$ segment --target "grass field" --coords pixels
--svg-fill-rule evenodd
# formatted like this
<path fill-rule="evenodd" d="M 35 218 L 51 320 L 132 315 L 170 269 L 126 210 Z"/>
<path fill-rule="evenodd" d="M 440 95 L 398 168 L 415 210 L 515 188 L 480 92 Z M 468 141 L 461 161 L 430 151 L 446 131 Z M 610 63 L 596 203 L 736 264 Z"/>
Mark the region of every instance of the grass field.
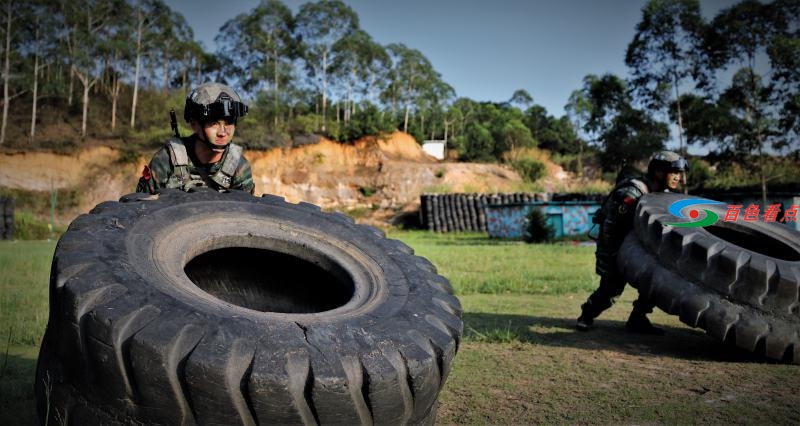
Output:
<path fill-rule="evenodd" d="M 675 318 L 657 310 L 650 318 L 668 331 L 665 336 L 642 336 L 626 333 L 623 326 L 636 291 L 628 288 L 618 303 L 598 319 L 596 329 L 583 334 L 572 329 L 581 304 L 598 283 L 593 271 L 593 247 L 572 245 L 532 245 L 516 242 L 498 242 L 476 234 L 446 235 L 400 231 L 389 234 L 404 241 L 437 266 L 440 273 L 451 280 L 464 308 L 464 336 L 450 376 L 441 395 L 437 424 L 800 424 L 800 366 L 778 364 L 758 359 L 709 338 L 701 331 L 684 326 Z M 38 347 L 46 323 L 49 265 L 55 245 L 51 242 L 1 242 L 0 251 L 0 424 L 35 424 L 32 384 Z"/>

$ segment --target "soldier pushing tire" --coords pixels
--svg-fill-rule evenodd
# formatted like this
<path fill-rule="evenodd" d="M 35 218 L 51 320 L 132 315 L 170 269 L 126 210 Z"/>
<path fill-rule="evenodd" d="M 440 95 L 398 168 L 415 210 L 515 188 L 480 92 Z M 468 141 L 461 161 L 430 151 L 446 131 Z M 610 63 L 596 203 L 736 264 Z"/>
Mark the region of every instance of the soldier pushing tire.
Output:
<path fill-rule="evenodd" d="M 721 220 L 726 214 L 726 205 L 699 203 L 697 210 L 707 210 L 721 218 L 711 225 L 694 227 L 672 226 L 668 223 L 686 222 L 669 213 L 670 206 L 680 200 L 701 201 L 695 197 L 666 193 L 645 195 L 638 204 L 634 221 L 634 231 L 628 234 L 620 250 L 618 265 L 621 272 L 639 291 L 640 295 L 647 298 L 667 313 L 679 316 L 683 323 L 703 329 L 711 336 L 757 354 L 789 362 L 800 364 L 800 233 L 778 223 L 771 223 L 761 220 L 745 221 L 739 216 L 736 221 Z"/>
<path fill-rule="evenodd" d="M 220 192 L 202 189 L 191 193 L 167 189 L 157 196 L 131 194 L 116 202 L 103 203 L 75 220 L 59 241 L 53 260 L 50 288 L 50 316 L 37 367 L 37 403 L 41 420 L 77 424 L 120 423 L 294 423 L 316 424 L 433 423 L 437 400 L 453 361 L 462 331 L 461 308 L 447 280 L 436 273 L 434 266 L 397 240 L 386 239 L 379 230 L 354 224 L 347 216 L 321 212 L 318 207 L 306 203 L 292 204 L 272 195 L 258 198 L 242 191 Z"/>

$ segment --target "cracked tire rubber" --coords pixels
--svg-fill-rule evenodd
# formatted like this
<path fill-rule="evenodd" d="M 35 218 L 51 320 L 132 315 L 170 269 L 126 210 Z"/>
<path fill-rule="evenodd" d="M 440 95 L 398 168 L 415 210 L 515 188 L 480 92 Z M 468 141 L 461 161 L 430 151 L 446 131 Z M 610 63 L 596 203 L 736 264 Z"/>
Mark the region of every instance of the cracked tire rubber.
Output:
<path fill-rule="evenodd" d="M 255 197 L 242 192 L 221 193 L 203 190 L 191 193 L 166 190 L 155 199 L 144 194 L 129 194 L 117 202 L 105 202 L 75 220 L 59 241 L 53 258 L 50 288 L 50 316 L 37 367 L 36 388 L 39 419 L 57 424 L 159 423 L 164 424 L 373 424 L 433 423 L 437 399 L 453 362 L 462 330 L 461 308 L 448 281 L 436 273 L 435 267 L 400 241 L 388 239 L 378 229 L 358 225 L 342 214 L 322 212 L 310 203 L 291 204 L 276 196 Z"/>
<path fill-rule="evenodd" d="M 638 204 L 634 221 L 634 230 L 625 239 L 618 258 L 618 266 L 629 282 L 665 312 L 677 316 L 689 326 L 701 328 L 713 337 L 759 355 L 796 364 L 800 362 L 800 233 L 782 224 L 765 222 L 762 215 L 757 221 L 744 221 L 742 212 L 736 222 L 724 222 L 727 205 L 704 204 L 697 209 L 709 209 L 720 216 L 715 224 L 701 228 L 668 226 L 663 223 L 683 221 L 667 211 L 672 202 L 692 197 L 678 194 L 660 193 L 645 195 Z"/>

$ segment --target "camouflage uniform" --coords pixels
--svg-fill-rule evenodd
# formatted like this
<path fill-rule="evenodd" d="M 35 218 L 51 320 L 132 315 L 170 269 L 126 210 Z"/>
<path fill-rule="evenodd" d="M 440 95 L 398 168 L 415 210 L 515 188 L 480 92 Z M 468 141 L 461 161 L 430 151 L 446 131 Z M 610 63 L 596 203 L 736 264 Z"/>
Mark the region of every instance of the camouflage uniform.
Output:
<path fill-rule="evenodd" d="M 242 148 L 235 144 L 230 144 L 226 149 L 221 160 L 217 163 L 207 164 L 201 164 L 194 153 L 195 137 L 185 137 L 180 139 L 174 138 L 154 155 L 138 183 L 136 188 L 136 192 L 156 192 L 161 188 L 176 188 L 187 190 L 192 187 L 205 186 L 218 190 L 231 189 L 254 192 L 254 185 L 249 161 L 241 154 Z M 174 150 L 179 147 L 170 144 L 182 144 L 185 148 L 187 161 L 184 166 L 180 160 L 176 160 Z"/>
<path fill-rule="evenodd" d="M 646 179 L 638 179 L 633 178 L 624 180 L 617 185 L 606 199 L 602 207 L 603 214 L 596 250 L 596 272 L 601 278 L 599 287 L 582 306 L 583 314 L 590 318 L 594 318 L 614 304 L 623 291 L 626 283 L 617 266 L 617 258 L 618 252 L 625 237 L 633 229 L 633 217 L 638 201 L 643 194 L 650 192 L 649 186 Z M 654 305 L 640 299 L 634 302 L 634 310 L 643 313 L 651 313 Z"/>
<path fill-rule="evenodd" d="M 241 146 L 229 142 L 224 145 L 216 145 L 209 141 L 205 133 L 197 133 L 187 138 L 173 138 L 154 155 L 148 166 L 146 166 L 136 188 L 137 192 L 157 193 L 160 188 L 179 188 L 187 191 L 194 187 L 203 186 L 218 190 L 234 189 L 254 193 L 254 184 L 249 163 L 243 155 Z M 197 123 L 201 126 L 223 120 L 230 126 L 236 125 L 237 119 L 246 115 L 249 110 L 234 89 L 221 83 L 208 82 L 200 85 L 190 92 L 185 101 L 184 118 L 189 123 Z M 196 149 L 205 149 L 215 153 L 222 152 L 222 157 L 218 162 L 207 164 L 201 163 L 196 154 Z M 178 131 L 173 116 L 173 130 Z M 204 144 L 197 148 L 196 143 Z"/>
<path fill-rule="evenodd" d="M 576 327 L 584 332 L 592 326 L 594 318 L 614 304 L 626 285 L 626 280 L 617 267 L 618 253 L 625 237 L 633 228 L 633 222 L 636 206 L 643 195 L 656 189 L 666 191 L 675 184 L 675 176 L 670 177 L 670 173 L 684 173 L 689 164 L 679 155 L 670 151 L 658 151 L 650 159 L 646 178 L 626 177 L 621 179 L 606 199 L 596 216 L 600 220 L 600 230 L 596 251 L 596 271 L 601 277 L 599 286 L 581 307 L 582 312 L 577 321 Z M 661 334 L 664 330 L 653 326 L 647 318 L 647 314 L 652 312 L 654 304 L 641 296 L 633 303 L 633 309 L 625 327 L 632 331 L 653 334 Z"/>

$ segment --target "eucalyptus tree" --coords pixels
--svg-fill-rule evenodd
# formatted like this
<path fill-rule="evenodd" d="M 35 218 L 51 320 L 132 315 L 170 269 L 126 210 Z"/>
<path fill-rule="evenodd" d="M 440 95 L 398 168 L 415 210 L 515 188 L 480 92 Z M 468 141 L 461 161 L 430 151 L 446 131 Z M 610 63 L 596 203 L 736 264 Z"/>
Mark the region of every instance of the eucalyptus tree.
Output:
<path fill-rule="evenodd" d="M 103 78 L 102 85 L 111 100 L 111 105 L 110 118 L 111 122 L 110 126 L 112 133 L 116 128 L 116 119 L 119 99 L 123 85 L 123 77 L 129 74 L 135 53 L 133 47 L 129 41 L 129 38 L 133 28 L 126 28 L 127 22 L 122 20 L 119 27 L 109 37 L 108 41 L 102 45 L 100 50 L 105 59 L 105 65 L 103 71 Z"/>
<path fill-rule="evenodd" d="M 125 15 L 118 12 L 125 9 L 126 5 L 124 0 L 76 0 L 70 1 L 62 0 L 61 5 L 64 16 L 66 35 L 65 39 L 69 56 L 71 74 L 78 79 L 82 86 L 82 109 L 81 136 L 86 137 L 90 89 L 100 80 L 103 62 L 102 49 L 104 44 L 108 42 L 109 36 L 114 30 L 114 25 L 120 20 L 125 19 Z"/>
<path fill-rule="evenodd" d="M 336 53 L 336 58 L 332 64 L 331 72 L 340 83 L 345 101 L 345 111 L 344 116 L 345 122 L 349 121 L 351 115 L 355 113 L 355 97 L 358 96 L 369 103 L 376 103 L 378 94 L 385 88 L 389 73 L 391 62 L 389 56 L 384 47 L 374 41 L 369 34 L 361 30 L 357 30 L 350 35 L 341 39 L 334 45 L 333 49 Z"/>
<path fill-rule="evenodd" d="M 60 60 L 60 53 L 57 29 L 64 27 L 60 24 L 64 16 L 59 13 L 49 0 L 36 0 L 29 3 L 22 21 L 26 34 L 21 51 L 21 53 L 34 63 L 30 65 L 31 117 L 29 136 L 30 140 L 34 139 L 36 132 L 36 125 L 38 113 L 38 101 L 42 96 L 42 92 L 48 89 L 47 84 L 40 88 L 40 76 L 46 68 Z"/>
<path fill-rule="evenodd" d="M 443 84 L 440 76 L 434 69 L 430 62 L 420 51 L 398 43 L 394 43 L 386 46 L 392 61 L 392 68 L 389 75 L 390 81 L 382 97 L 385 102 L 391 102 L 393 110 L 399 105 L 403 108 L 403 131 L 408 132 L 410 113 L 422 105 L 423 100 L 436 102 L 440 99 L 452 96 L 452 88 Z"/>
<path fill-rule="evenodd" d="M 565 108 L 566 115 L 574 127 L 578 146 L 577 168 L 580 176 L 583 177 L 583 152 L 584 144 L 577 133 L 581 131 L 591 115 L 591 104 L 582 90 L 575 90 L 571 93 Z"/>
<path fill-rule="evenodd" d="M 359 22 L 357 14 L 348 6 L 339 0 L 323 0 L 318 2 L 303 4 L 298 11 L 295 22 L 295 34 L 300 43 L 300 50 L 311 80 L 321 98 L 322 125 L 321 130 L 326 131 L 326 116 L 328 99 L 330 88 L 329 69 L 336 58 L 337 52 L 332 48 L 336 43 L 359 29 Z"/>
<path fill-rule="evenodd" d="M 146 50 L 142 58 L 148 65 L 152 64 L 154 69 L 158 64 L 162 70 L 151 76 L 154 81 L 160 77 L 161 81 L 160 87 L 165 93 L 169 88 L 179 87 L 185 89 L 189 84 L 187 70 L 203 50 L 199 43 L 194 40 L 194 33 L 183 15 L 168 8 L 159 8 L 159 13 L 153 16 L 153 22 L 147 35 L 148 41 Z"/>
<path fill-rule="evenodd" d="M 0 34 L 2 34 L 2 58 L 3 62 L 2 69 L 3 93 L 3 99 L 2 120 L 0 123 L 0 146 L 5 142 L 8 117 L 8 112 L 12 95 L 10 92 L 11 88 L 12 72 L 12 56 L 19 56 L 17 50 L 21 43 L 19 33 L 24 32 L 15 26 L 24 21 L 23 12 L 25 9 L 21 3 L 13 0 L 5 0 L 0 3 Z"/>
<path fill-rule="evenodd" d="M 281 92 L 291 79 L 293 53 L 295 46 L 293 35 L 293 18 L 291 10 L 278 0 L 265 0 L 249 12 L 239 15 L 224 24 L 216 40 L 219 47 L 218 56 L 226 58 L 226 62 L 232 74 L 237 76 L 240 84 L 245 91 L 271 92 L 273 104 L 272 111 L 274 128 L 278 127 L 281 108 Z"/>
<path fill-rule="evenodd" d="M 635 93 L 641 98 L 648 109 L 655 111 L 665 111 L 671 101 L 676 103 L 676 120 L 679 136 L 680 151 L 684 153 L 683 126 L 683 117 L 680 102 L 682 88 L 698 75 L 700 68 L 699 54 L 705 24 L 700 12 L 699 0 L 649 0 L 642 10 L 642 18 L 636 27 L 636 33 L 626 52 L 625 62 L 631 69 L 631 82 Z"/>
<path fill-rule="evenodd" d="M 172 40 L 169 28 L 174 24 L 173 12 L 160 0 L 134 0 L 132 19 L 133 26 L 132 33 L 135 38 L 133 89 L 131 108 L 130 128 L 135 128 L 139 90 L 142 72 L 142 61 L 149 55 L 151 61 L 158 51 L 165 45 L 157 46 L 161 43 L 168 43 Z"/>
<path fill-rule="evenodd" d="M 523 110 L 527 109 L 534 101 L 532 96 L 525 89 L 519 89 L 514 92 L 509 100 L 509 103 Z"/>

